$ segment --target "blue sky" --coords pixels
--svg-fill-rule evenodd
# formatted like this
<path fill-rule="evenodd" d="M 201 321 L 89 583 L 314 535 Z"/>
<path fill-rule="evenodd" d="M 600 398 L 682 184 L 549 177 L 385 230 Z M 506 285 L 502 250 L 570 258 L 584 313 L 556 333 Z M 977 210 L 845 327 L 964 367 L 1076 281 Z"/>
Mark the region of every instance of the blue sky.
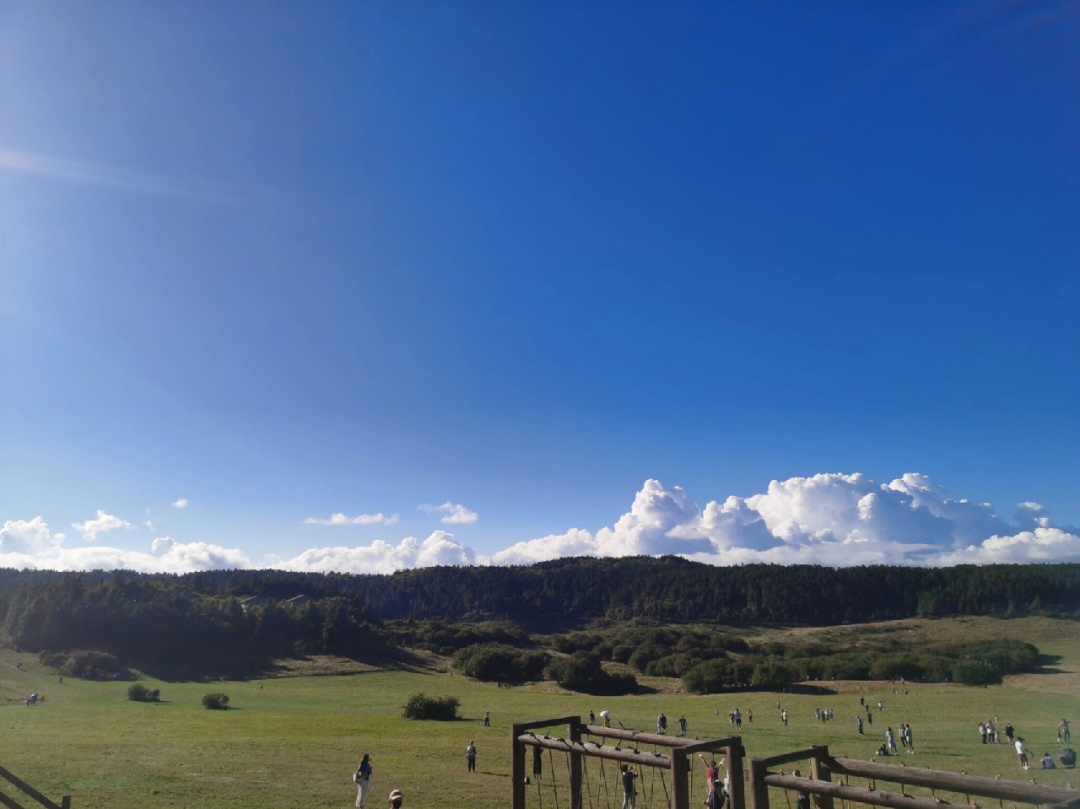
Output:
<path fill-rule="evenodd" d="M 481 555 L 548 534 L 613 526 L 653 479 L 682 488 L 695 503 L 766 493 L 770 481 L 859 472 L 880 486 L 917 471 L 956 498 L 989 503 L 1007 520 L 1019 501 L 1036 501 L 1064 529 L 1080 523 L 1080 150 L 1080 12 L 1073 3 L 732 4 L 335 3 L 184 4 L 6 3 L 0 11 L 0 371 L 7 382 L 0 404 L 0 522 L 42 519 L 71 546 L 98 510 L 130 524 L 94 541 L 137 551 L 159 538 L 242 549 L 253 561 L 329 545 L 359 546 L 446 530 Z M 331 526 L 304 523 L 336 513 L 398 515 L 397 522 Z M 478 515 L 474 522 L 441 523 L 444 502 Z"/>

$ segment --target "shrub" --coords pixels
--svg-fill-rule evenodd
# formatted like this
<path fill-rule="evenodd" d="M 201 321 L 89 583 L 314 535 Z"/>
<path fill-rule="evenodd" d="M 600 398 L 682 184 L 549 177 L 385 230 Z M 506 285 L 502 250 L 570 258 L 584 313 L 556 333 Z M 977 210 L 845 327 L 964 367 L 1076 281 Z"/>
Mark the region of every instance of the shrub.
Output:
<path fill-rule="evenodd" d="M 457 711 L 460 703 L 457 697 L 450 696 L 446 697 L 430 697 L 422 693 L 416 693 L 411 696 L 403 707 L 403 716 L 410 719 L 427 720 L 438 720 L 447 721 L 457 719 Z"/>
<path fill-rule="evenodd" d="M 127 698 L 132 701 L 145 702 L 156 702 L 160 700 L 160 691 L 157 689 L 148 689 L 140 684 L 131 684 L 127 691 Z"/>
<path fill-rule="evenodd" d="M 718 693 L 726 686 L 729 673 L 729 665 L 727 661 L 720 659 L 715 659 L 701 662 L 691 668 L 683 674 L 682 680 L 684 687 L 689 693 L 700 694 Z"/>
<path fill-rule="evenodd" d="M 982 661 L 958 661 L 951 666 L 951 673 L 954 681 L 969 686 L 982 686 L 998 684 L 1002 682 L 1001 675 L 990 665 Z"/>
<path fill-rule="evenodd" d="M 544 670 L 545 677 L 554 680 L 565 689 L 596 695 L 617 695 L 637 692 L 637 682 L 632 674 L 610 674 L 604 671 L 599 656 L 579 652 L 571 656 L 552 659 Z"/>
<path fill-rule="evenodd" d="M 43 664 L 58 671 L 63 675 L 92 680 L 125 680 L 133 678 L 131 672 L 119 662 L 115 656 L 111 654 L 92 650 L 78 650 L 70 652 L 56 652 L 42 651 L 38 656 Z"/>
<path fill-rule="evenodd" d="M 521 682 L 539 679 L 548 660 L 548 655 L 539 651 L 525 651 L 501 644 L 474 644 L 461 650 L 454 655 L 453 662 L 454 667 L 471 677 L 485 681 Z"/>
<path fill-rule="evenodd" d="M 201 703 L 205 708 L 213 710 L 227 710 L 229 707 L 229 698 L 226 694 L 220 693 L 210 693 L 202 696 Z"/>
<path fill-rule="evenodd" d="M 670 655 L 650 661 L 645 668 L 645 673 L 650 676 L 679 677 L 699 662 L 699 659 L 694 657 L 687 653 L 683 652 Z"/>

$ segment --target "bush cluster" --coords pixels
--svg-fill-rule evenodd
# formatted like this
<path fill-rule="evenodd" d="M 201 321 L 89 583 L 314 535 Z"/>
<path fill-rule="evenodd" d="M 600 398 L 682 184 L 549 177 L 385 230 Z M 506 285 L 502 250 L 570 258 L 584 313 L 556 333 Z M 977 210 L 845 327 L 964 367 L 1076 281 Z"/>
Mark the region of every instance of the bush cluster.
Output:
<path fill-rule="evenodd" d="M 891 680 L 902 679 L 927 682 L 956 682 L 967 685 L 986 685 L 1000 683 L 1005 674 L 1029 671 L 1038 665 L 1039 655 L 1037 647 L 1011 639 L 972 644 L 940 643 L 905 650 L 895 641 L 879 642 L 854 651 L 829 654 L 827 648 L 819 644 L 786 645 L 772 642 L 734 660 L 712 660 L 696 664 L 683 674 L 683 686 L 690 693 L 714 693 L 726 689 L 748 687 L 767 689 L 781 689 L 805 680 Z"/>
<path fill-rule="evenodd" d="M 39 653 L 39 658 L 43 664 L 67 676 L 93 680 L 126 680 L 132 677 L 131 672 L 112 654 L 91 650 L 77 650 L 69 652 L 55 652 L 43 651 Z"/>
<path fill-rule="evenodd" d="M 553 680 L 565 689 L 596 695 L 617 695 L 633 693 L 637 691 L 637 682 L 632 674 L 612 674 L 604 670 L 599 656 L 584 652 L 577 652 L 570 656 L 553 658 L 547 665 L 544 673 L 546 678 Z"/>
<path fill-rule="evenodd" d="M 429 620 L 417 621 L 407 620 L 396 622 L 388 627 L 391 637 L 400 645 L 421 648 L 443 655 L 449 655 L 468 646 L 497 643 L 505 646 L 526 647 L 533 645 L 530 636 L 512 621 L 487 621 L 476 623 L 457 623 L 440 620 Z"/>
<path fill-rule="evenodd" d="M 525 682 L 541 679 L 550 656 L 540 650 L 524 650 L 500 644 L 473 644 L 458 651 L 453 658 L 454 667 L 468 676 L 485 681 L 512 682 Z"/>
<path fill-rule="evenodd" d="M 403 716 L 408 719 L 449 721 L 457 719 L 457 711 L 461 701 L 456 697 L 431 697 L 421 693 L 411 695 L 403 707 Z"/>
<path fill-rule="evenodd" d="M 131 685 L 127 691 L 127 696 L 128 700 L 139 702 L 156 702 L 160 701 L 160 689 L 149 689 L 137 683 Z"/>
<path fill-rule="evenodd" d="M 229 697 L 223 693 L 208 693 L 202 697 L 201 704 L 206 708 L 212 710 L 227 710 L 229 707 Z"/>
<path fill-rule="evenodd" d="M 631 624 L 610 629 L 573 632 L 551 638 L 552 646 L 558 651 L 569 653 L 584 651 L 595 653 L 604 659 L 627 664 L 639 672 L 651 676 L 680 677 L 702 661 L 725 658 L 729 652 L 744 653 L 751 649 L 744 639 L 715 630 L 689 626 L 661 627 Z"/>

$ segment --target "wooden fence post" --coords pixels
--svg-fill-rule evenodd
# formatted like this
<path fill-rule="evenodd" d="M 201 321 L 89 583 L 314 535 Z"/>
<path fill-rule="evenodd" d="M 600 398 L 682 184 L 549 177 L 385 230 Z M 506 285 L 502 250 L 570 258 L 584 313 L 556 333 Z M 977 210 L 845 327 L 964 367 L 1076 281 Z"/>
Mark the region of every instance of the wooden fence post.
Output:
<path fill-rule="evenodd" d="M 811 779 L 822 781 L 831 781 L 830 772 L 825 762 L 829 755 L 827 745 L 812 745 L 813 754 L 811 758 Z M 817 809 L 833 809 L 834 802 L 832 795 L 814 795 L 814 803 Z"/>
<path fill-rule="evenodd" d="M 513 724 L 511 729 L 512 739 L 511 804 L 512 809 L 525 809 L 525 748 L 518 738 L 522 732 L 521 725 Z"/>
<path fill-rule="evenodd" d="M 686 752 L 674 747 L 671 751 L 671 771 L 672 789 L 671 793 L 672 803 L 672 809 L 689 809 L 689 801 L 688 764 Z"/>
<path fill-rule="evenodd" d="M 574 751 L 570 755 L 570 809 L 582 809 L 582 753 Z M 569 740 L 573 743 L 579 743 L 581 739 L 581 722 L 579 716 L 577 720 L 569 723 Z"/>
<path fill-rule="evenodd" d="M 750 785 L 750 809 L 769 809 L 769 800 L 768 787 L 765 783 L 766 768 L 760 760 L 751 758 L 748 762 L 748 770 Z"/>
<path fill-rule="evenodd" d="M 731 809 L 745 809 L 745 797 L 743 763 L 744 750 L 741 745 L 741 738 L 739 743 L 731 745 L 727 750 L 727 764 L 730 787 L 730 793 L 729 797 Z"/>

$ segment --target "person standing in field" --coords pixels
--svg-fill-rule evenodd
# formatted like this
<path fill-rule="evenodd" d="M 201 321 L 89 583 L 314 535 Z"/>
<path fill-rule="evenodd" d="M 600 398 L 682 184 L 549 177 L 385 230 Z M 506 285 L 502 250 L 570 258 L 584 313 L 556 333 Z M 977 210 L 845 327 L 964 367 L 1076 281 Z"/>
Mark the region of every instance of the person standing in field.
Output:
<path fill-rule="evenodd" d="M 787 727 L 788 723 L 788 714 L 786 709 L 781 709 L 781 719 L 783 726 Z"/>
<path fill-rule="evenodd" d="M 886 746 L 890 754 L 897 754 L 897 749 L 894 733 L 892 727 L 887 727 L 884 737 Z"/>
<path fill-rule="evenodd" d="M 620 775 L 623 789 L 623 794 L 622 809 L 635 809 L 636 793 L 636 784 L 637 774 L 633 767 L 623 763 L 621 766 L 621 771 Z"/>
<path fill-rule="evenodd" d="M 717 767 L 717 762 L 712 759 L 707 760 L 701 753 L 698 753 L 698 757 L 702 762 L 705 768 L 706 792 L 706 803 L 708 804 L 711 799 L 716 779 Z"/>
<path fill-rule="evenodd" d="M 857 715 L 856 718 L 857 731 L 858 735 L 863 735 L 864 731 L 863 718 L 859 715 Z"/>
<path fill-rule="evenodd" d="M 369 754 L 364 753 L 353 778 L 358 790 L 356 799 L 355 806 L 364 809 L 367 799 L 372 771 Z"/>
<path fill-rule="evenodd" d="M 811 802 L 808 794 L 801 791 L 797 791 L 796 809 L 811 809 Z M 794 770 L 792 774 L 796 777 L 801 777 L 800 770 Z"/>
<path fill-rule="evenodd" d="M 473 772 L 476 768 L 476 761 L 477 751 L 473 741 L 470 742 L 466 749 L 467 769 L 468 772 Z"/>
<path fill-rule="evenodd" d="M 1063 717 L 1058 727 L 1058 742 L 1069 743 L 1071 738 L 1069 724 L 1066 718 Z"/>
<path fill-rule="evenodd" d="M 489 711 L 485 711 L 484 720 L 484 726 L 489 728 L 490 724 L 490 715 Z"/>

